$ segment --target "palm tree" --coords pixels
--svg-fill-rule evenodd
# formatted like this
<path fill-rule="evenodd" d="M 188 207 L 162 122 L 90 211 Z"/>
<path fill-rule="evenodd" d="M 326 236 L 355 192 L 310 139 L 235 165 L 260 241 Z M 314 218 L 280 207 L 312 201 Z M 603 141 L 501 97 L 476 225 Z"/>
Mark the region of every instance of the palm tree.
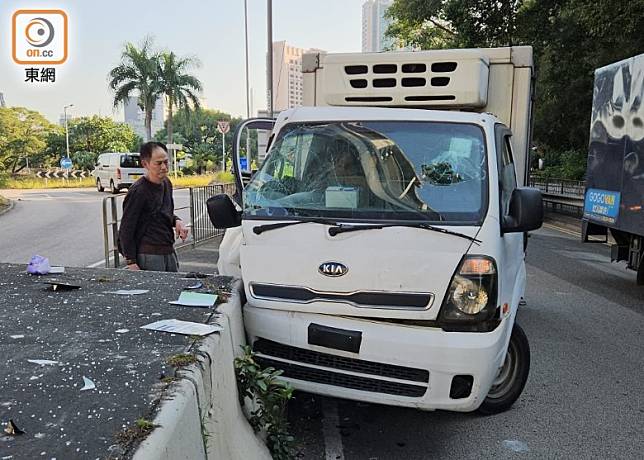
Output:
<path fill-rule="evenodd" d="M 195 110 L 200 108 L 198 95 L 202 90 L 202 85 L 199 79 L 187 73 L 190 68 L 200 66 L 199 62 L 196 58 L 188 57 L 179 58 L 172 52 L 164 52 L 159 55 L 158 62 L 158 69 L 160 92 L 165 95 L 168 103 L 167 142 L 172 145 L 173 139 L 173 112 L 175 107 L 180 108 L 192 106 Z"/>
<path fill-rule="evenodd" d="M 145 114 L 145 123 L 146 135 L 148 142 L 152 137 L 151 128 L 152 114 L 158 97 L 162 92 L 159 85 L 158 62 L 158 55 L 152 51 L 152 42 L 151 38 L 145 38 L 140 49 L 128 41 L 121 55 L 121 63 L 110 71 L 109 76 L 110 80 L 109 87 L 115 92 L 114 99 L 114 108 L 121 103 L 126 103 L 134 91 L 138 91 L 138 104 Z"/>

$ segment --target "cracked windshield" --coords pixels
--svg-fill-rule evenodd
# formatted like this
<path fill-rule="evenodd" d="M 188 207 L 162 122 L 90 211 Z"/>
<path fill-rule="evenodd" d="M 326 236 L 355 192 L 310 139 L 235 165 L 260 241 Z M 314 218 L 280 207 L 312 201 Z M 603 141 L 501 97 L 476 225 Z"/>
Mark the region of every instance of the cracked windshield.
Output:
<path fill-rule="evenodd" d="M 244 210 L 247 215 L 276 218 L 318 216 L 337 218 L 380 220 L 428 221 L 459 224 L 476 224 L 480 222 L 487 207 L 487 175 L 485 142 L 481 129 L 475 125 L 438 122 L 406 122 L 356 121 L 348 122 L 293 124 L 284 128 L 272 147 L 266 160 L 244 192 Z"/>

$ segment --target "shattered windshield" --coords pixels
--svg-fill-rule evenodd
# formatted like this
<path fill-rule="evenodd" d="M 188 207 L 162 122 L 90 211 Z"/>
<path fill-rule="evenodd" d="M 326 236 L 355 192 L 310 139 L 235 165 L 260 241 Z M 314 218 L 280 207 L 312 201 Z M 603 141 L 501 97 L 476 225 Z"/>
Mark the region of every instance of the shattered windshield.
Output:
<path fill-rule="evenodd" d="M 282 218 L 290 216 L 398 221 L 424 221 L 460 224 L 479 224 L 487 208 L 487 173 L 485 141 L 482 129 L 475 125 L 459 123 L 356 121 L 351 122 L 295 123 L 284 127 L 275 141 L 266 160 L 245 189 L 243 203 L 245 216 Z"/>

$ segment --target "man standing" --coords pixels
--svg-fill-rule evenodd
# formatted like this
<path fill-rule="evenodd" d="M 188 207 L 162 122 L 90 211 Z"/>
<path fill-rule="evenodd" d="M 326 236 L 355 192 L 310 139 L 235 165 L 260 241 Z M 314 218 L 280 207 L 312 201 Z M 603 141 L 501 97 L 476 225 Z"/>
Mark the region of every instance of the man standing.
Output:
<path fill-rule="evenodd" d="M 179 237 L 184 241 L 188 235 L 188 228 L 174 213 L 173 188 L 168 176 L 168 157 L 166 145 L 158 142 L 147 142 L 140 148 L 140 161 L 147 172 L 130 187 L 123 203 L 123 214 L 119 231 L 119 250 L 126 259 L 127 269 L 178 272 L 178 262 L 174 247 L 175 238 Z"/>

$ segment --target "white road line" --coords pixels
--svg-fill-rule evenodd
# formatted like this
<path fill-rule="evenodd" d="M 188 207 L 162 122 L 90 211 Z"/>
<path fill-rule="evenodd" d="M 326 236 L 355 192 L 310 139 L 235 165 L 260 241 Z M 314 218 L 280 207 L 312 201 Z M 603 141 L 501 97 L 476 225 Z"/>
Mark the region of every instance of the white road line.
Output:
<path fill-rule="evenodd" d="M 96 262 L 92 264 L 86 266 L 86 268 L 95 268 L 97 267 L 105 264 L 105 259 L 102 260 L 97 262 Z"/>
<path fill-rule="evenodd" d="M 339 420 L 337 406 L 337 401 L 328 397 L 324 397 L 322 401 L 323 423 L 323 431 L 325 450 L 325 460 L 344 460 L 342 441 L 338 428 L 339 424 Z"/>

